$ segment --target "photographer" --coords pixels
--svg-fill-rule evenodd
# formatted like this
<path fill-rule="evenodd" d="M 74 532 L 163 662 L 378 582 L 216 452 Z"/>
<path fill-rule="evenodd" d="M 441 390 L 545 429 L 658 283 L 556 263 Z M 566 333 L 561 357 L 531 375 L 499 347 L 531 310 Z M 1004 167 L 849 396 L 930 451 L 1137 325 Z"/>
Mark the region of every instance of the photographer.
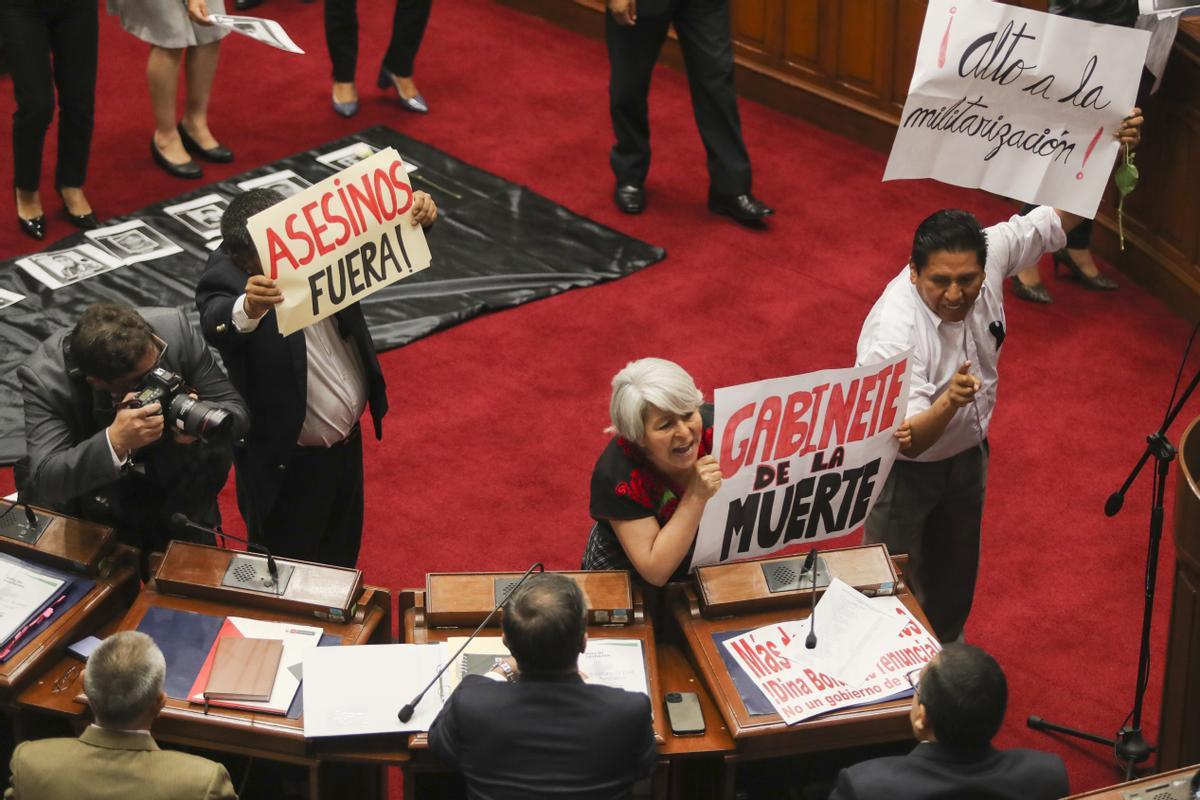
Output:
<path fill-rule="evenodd" d="M 179 308 L 150 308 L 139 311 L 125 305 L 98 303 L 86 309 L 73 329 L 54 333 L 17 369 L 23 392 L 27 453 L 16 473 L 21 499 L 116 528 L 120 541 L 142 548 L 144 554 L 164 546 L 170 537 L 168 519 L 180 511 L 204 526 L 215 527 L 220 521 L 216 500 L 232 465 L 232 443 L 244 435 L 248 427 L 247 409 L 199 335 Z"/>

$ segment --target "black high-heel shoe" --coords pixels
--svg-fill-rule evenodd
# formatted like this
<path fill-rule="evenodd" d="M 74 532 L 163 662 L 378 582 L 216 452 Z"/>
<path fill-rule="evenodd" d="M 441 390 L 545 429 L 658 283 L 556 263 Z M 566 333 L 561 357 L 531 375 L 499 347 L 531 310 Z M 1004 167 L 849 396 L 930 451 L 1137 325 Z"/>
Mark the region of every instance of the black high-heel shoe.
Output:
<path fill-rule="evenodd" d="M 1074 261 L 1065 248 L 1054 252 L 1052 257 L 1055 276 L 1057 277 L 1060 264 L 1066 267 L 1069 272 L 1087 288 L 1096 291 L 1112 291 L 1118 289 L 1119 285 L 1114 281 L 1099 273 L 1094 276 L 1086 275 Z"/>
<path fill-rule="evenodd" d="M 231 163 L 234 159 L 234 155 L 231 150 L 219 144 L 215 147 L 206 149 L 200 146 L 188 132 L 181 121 L 177 126 L 182 143 L 188 152 L 199 156 L 208 161 L 216 163 Z"/>
<path fill-rule="evenodd" d="M 81 215 L 72 214 L 67 206 L 66 201 L 60 190 L 58 194 L 63 203 L 63 214 L 67 221 L 78 228 L 85 230 L 91 230 L 99 227 L 99 223 L 94 211 Z"/>
<path fill-rule="evenodd" d="M 18 215 L 18 221 L 21 231 L 26 235 L 37 240 L 44 240 L 46 231 L 46 219 L 44 213 L 35 218 L 31 219 L 26 219 Z"/>
<path fill-rule="evenodd" d="M 381 67 L 377 83 L 380 89 L 391 89 L 395 90 L 400 104 L 403 109 L 416 113 L 428 113 L 429 109 L 425 99 L 419 94 L 411 98 L 404 97 L 394 83 L 394 75 L 385 67 Z"/>

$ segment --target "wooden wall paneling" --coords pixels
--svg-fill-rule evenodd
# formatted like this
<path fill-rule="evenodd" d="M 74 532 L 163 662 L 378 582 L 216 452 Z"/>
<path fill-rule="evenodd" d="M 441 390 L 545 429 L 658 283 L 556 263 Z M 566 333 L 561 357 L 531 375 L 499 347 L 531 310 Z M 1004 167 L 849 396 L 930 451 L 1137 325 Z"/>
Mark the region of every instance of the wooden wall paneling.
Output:
<path fill-rule="evenodd" d="M 821 63 L 821 32 L 820 28 L 822 17 L 820 0 L 784 0 L 783 5 L 784 20 L 783 63 L 792 68 L 811 75 L 824 77 L 827 73 Z"/>
<path fill-rule="evenodd" d="M 894 46 L 892 56 L 892 82 L 889 108 L 897 117 L 901 114 L 913 73 L 927 6 L 927 0 L 897 0 Z"/>
<path fill-rule="evenodd" d="M 864 100 L 882 105 L 890 100 L 891 90 L 890 70 L 894 44 L 896 0 L 861 0 L 853 3 L 837 3 L 833 16 L 837 32 L 837 65 L 835 76 L 841 88 L 861 95 Z"/>
<path fill-rule="evenodd" d="M 747 55 L 777 59 L 781 57 L 781 50 L 779 32 L 773 18 L 782 0 L 741 0 L 731 5 L 731 35 L 737 49 Z"/>

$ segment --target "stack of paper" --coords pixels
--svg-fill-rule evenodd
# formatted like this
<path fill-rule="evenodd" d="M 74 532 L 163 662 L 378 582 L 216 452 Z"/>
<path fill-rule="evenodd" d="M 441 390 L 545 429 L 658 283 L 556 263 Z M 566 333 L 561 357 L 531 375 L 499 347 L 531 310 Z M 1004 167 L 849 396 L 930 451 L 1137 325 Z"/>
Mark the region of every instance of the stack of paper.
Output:
<path fill-rule="evenodd" d="M 0 554 L 0 660 L 15 651 L 16 647 L 24 641 L 28 641 L 33 632 L 53 615 L 56 604 L 66 597 L 70 585 L 67 580 L 50 574 L 11 556 Z"/>

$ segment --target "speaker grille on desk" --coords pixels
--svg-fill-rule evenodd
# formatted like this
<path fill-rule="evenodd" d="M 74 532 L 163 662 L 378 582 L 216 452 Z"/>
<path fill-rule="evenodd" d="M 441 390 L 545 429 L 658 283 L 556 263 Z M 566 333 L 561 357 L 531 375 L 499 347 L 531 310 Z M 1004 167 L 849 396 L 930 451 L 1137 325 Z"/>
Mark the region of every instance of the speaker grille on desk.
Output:
<path fill-rule="evenodd" d="M 1120 795 L 1126 800 L 1190 800 L 1191 794 L 1189 786 L 1192 776 L 1172 779 L 1169 783 L 1162 783 L 1146 787 L 1136 788 L 1123 791 Z"/>
<path fill-rule="evenodd" d="M 260 556 L 249 556 L 238 554 L 231 559 L 222 581 L 222 586 L 279 595 L 284 594 L 295 568 L 289 564 L 277 564 L 278 574 L 278 585 L 273 585 L 266 559 Z"/>
<path fill-rule="evenodd" d="M 783 560 L 763 562 L 761 567 L 769 592 L 774 593 L 811 588 L 812 577 L 809 573 L 803 572 L 803 558 L 796 558 Z M 817 560 L 815 585 L 818 589 L 826 587 L 830 584 L 830 575 L 824 559 L 818 556 Z"/>
<path fill-rule="evenodd" d="M 494 589 L 495 605 L 500 605 L 512 588 L 519 583 L 520 578 L 506 577 L 496 578 L 494 582 Z"/>
<path fill-rule="evenodd" d="M 51 517 L 41 514 L 37 514 L 37 524 L 33 526 L 29 525 L 23 508 L 12 506 L 0 516 L 0 536 L 28 544 L 35 545 L 52 521 Z"/>

